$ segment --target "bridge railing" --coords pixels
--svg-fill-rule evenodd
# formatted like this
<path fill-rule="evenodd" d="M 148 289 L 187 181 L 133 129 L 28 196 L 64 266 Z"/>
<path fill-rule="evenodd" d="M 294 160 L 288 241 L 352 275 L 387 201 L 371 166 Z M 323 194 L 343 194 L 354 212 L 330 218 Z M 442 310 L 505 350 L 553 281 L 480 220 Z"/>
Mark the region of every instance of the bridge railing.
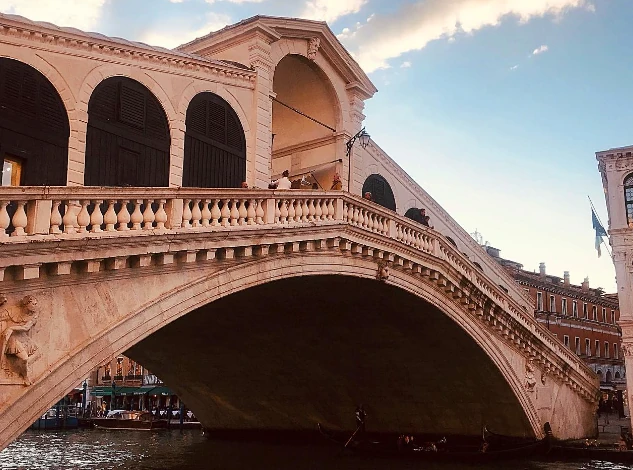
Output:
<path fill-rule="evenodd" d="M 280 228 L 307 225 L 325 225 L 343 223 L 393 239 L 405 245 L 443 260 L 476 286 L 524 327 L 546 344 L 578 372 L 586 370 L 572 352 L 568 350 L 549 332 L 539 327 L 527 303 L 521 303 L 505 292 L 435 230 L 423 226 L 373 203 L 341 191 L 297 190 L 174 188 L 54 187 L 0 187 L 0 246 L 38 241 L 143 235 L 150 236 L 154 234 L 261 229 L 267 227 Z M 14 265 L 18 260 L 3 259 L 0 267 Z"/>

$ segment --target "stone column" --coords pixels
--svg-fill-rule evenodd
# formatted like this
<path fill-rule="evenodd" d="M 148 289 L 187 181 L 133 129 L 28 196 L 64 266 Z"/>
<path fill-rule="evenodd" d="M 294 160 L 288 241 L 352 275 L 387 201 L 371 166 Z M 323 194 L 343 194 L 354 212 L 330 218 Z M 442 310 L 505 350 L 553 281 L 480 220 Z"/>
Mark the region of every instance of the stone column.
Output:
<path fill-rule="evenodd" d="M 272 77 L 273 65 L 270 55 L 271 49 L 270 45 L 271 39 L 257 32 L 249 47 L 249 56 L 250 64 L 257 72 L 253 106 L 256 117 L 256 125 L 253 133 L 255 156 L 253 162 L 247 162 L 247 179 L 250 185 L 261 188 L 267 188 L 271 178 L 272 103 L 270 95 L 272 91 Z"/>

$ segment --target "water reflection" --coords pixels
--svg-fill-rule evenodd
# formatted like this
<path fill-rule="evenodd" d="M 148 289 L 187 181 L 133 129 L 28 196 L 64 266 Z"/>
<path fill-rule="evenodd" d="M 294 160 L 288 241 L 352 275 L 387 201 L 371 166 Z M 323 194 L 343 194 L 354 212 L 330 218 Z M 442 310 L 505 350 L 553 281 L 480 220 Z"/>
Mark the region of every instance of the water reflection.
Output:
<path fill-rule="evenodd" d="M 471 465 L 389 460 L 385 459 L 365 459 L 342 452 L 328 444 L 318 445 L 292 446 L 207 440 L 199 431 L 161 431 L 155 432 L 133 431 L 78 430 L 51 432 L 27 432 L 0 454 L 0 468 L 4 470 L 64 470 L 69 469 L 94 470 L 183 470 L 188 469 L 238 470 L 247 469 L 278 470 L 404 470 L 412 469 L 439 470 L 474 470 L 485 469 L 508 470 L 620 470 L 633 468 L 604 462 L 505 462 L 493 465 Z"/>

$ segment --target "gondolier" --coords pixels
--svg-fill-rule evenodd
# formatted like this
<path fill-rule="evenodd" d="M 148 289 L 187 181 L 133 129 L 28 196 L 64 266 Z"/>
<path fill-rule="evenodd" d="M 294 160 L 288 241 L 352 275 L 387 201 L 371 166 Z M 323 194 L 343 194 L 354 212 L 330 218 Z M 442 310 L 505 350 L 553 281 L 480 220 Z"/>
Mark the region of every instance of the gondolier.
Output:
<path fill-rule="evenodd" d="M 366 413 L 363 404 L 361 404 L 356 407 L 355 414 L 356 423 L 357 429 L 359 433 L 364 433 L 365 431 L 365 427 Z"/>

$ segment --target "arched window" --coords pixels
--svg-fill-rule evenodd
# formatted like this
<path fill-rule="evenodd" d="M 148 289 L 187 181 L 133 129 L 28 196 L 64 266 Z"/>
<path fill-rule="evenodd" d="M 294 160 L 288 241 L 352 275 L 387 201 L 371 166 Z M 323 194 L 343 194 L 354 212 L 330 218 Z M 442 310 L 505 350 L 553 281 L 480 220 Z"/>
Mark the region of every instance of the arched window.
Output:
<path fill-rule="evenodd" d="M 445 236 L 445 237 L 449 242 L 450 243 L 455 247 L 457 247 L 457 245 L 455 241 L 449 236 Z"/>
<path fill-rule="evenodd" d="M 93 92 L 88 105 L 88 121 L 86 141 L 85 170 L 84 185 L 89 186 L 132 186 L 153 187 L 168 186 L 170 165 L 170 135 L 167 117 L 158 99 L 143 85 L 126 77 L 111 77 L 101 82 Z"/>
<path fill-rule="evenodd" d="M 64 104 L 56 90 L 46 77 L 32 67 L 21 62 L 6 58 L 0 58 L 0 151 L 3 161 L 2 186 L 19 185 L 67 185 L 67 173 L 69 122 Z"/>
<path fill-rule="evenodd" d="M 361 194 L 363 195 L 368 192 L 371 193 L 373 201 L 382 206 L 391 210 L 396 211 L 396 205 L 393 192 L 389 184 L 384 177 L 378 174 L 371 174 L 366 180 L 363 185 Z"/>
<path fill-rule="evenodd" d="M 627 218 L 627 223 L 630 227 L 633 222 L 633 173 L 624 178 L 624 191 L 625 203 Z"/>
<path fill-rule="evenodd" d="M 220 97 L 210 92 L 205 92 L 195 96 L 188 106 L 186 118 L 186 129 L 184 149 L 183 176 L 183 187 L 232 188 L 239 187 L 246 178 L 246 149 L 244 132 L 238 117 L 232 107 Z"/>
<path fill-rule="evenodd" d="M 473 263 L 479 270 L 483 272 L 484 270 L 482 266 L 477 262 L 473 262 Z"/>
<path fill-rule="evenodd" d="M 616 371 L 615 374 L 615 379 L 620 379 L 620 372 Z"/>
<path fill-rule="evenodd" d="M 606 383 L 611 383 L 612 379 L 612 373 L 609 369 L 606 374 L 606 380 L 605 378 Z"/>

